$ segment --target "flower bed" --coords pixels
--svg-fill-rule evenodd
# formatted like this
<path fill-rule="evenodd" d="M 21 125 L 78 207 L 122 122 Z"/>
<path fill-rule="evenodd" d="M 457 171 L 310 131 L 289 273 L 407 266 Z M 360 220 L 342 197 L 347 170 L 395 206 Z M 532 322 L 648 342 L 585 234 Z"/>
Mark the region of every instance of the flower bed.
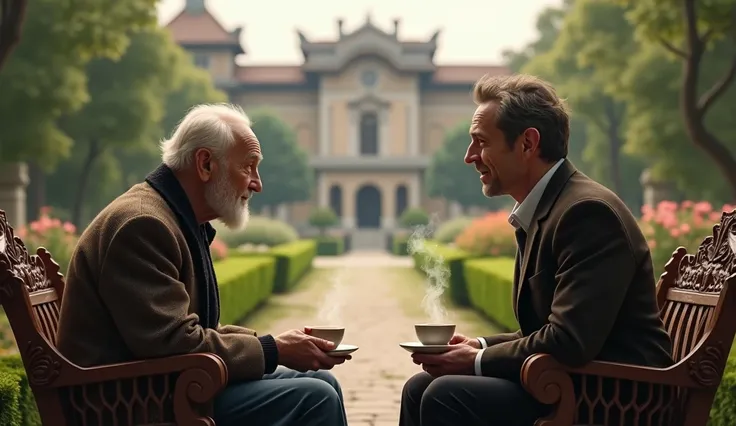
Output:
<path fill-rule="evenodd" d="M 720 209 L 714 209 L 709 202 L 701 202 L 685 201 L 679 204 L 671 201 L 662 201 L 654 208 L 645 205 L 642 209 L 642 216 L 640 220 L 640 225 L 650 247 L 656 277 L 663 273 L 663 268 L 677 248 L 681 246 L 685 247 L 689 253 L 694 253 L 705 237 L 712 234 L 713 225 L 720 221 L 722 212 L 734 210 L 735 206 L 726 204 Z"/>
<path fill-rule="evenodd" d="M 514 233 L 514 228 L 509 224 L 508 219 L 509 212 L 505 211 L 498 211 L 489 213 L 481 217 L 475 219 L 456 237 L 455 242 L 456 247 L 477 256 L 514 256 L 516 251 L 516 241 Z"/>

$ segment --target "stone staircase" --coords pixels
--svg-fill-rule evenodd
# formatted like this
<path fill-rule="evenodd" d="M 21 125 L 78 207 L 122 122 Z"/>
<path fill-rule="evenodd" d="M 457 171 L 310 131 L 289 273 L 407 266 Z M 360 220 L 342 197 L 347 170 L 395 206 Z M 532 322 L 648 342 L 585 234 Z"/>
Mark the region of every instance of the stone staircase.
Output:
<path fill-rule="evenodd" d="M 363 251 L 367 250 L 371 251 L 382 250 L 386 251 L 386 245 L 387 231 L 376 229 L 356 229 L 351 231 L 351 251 Z"/>

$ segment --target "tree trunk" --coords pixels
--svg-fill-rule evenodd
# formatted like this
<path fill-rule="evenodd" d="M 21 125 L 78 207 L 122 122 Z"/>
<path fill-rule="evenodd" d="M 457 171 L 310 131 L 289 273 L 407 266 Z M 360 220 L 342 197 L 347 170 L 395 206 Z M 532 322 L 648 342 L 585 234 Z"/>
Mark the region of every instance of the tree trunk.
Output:
<path fill-rule="evenodd" d="M 0 0 L 0 70 L 1 70 L 12 51 L 16 47 L 20 40 L 22 26 L 25 19 L 27 6 L 27 0 Z"/>
<path fill-rule="evenodd" d="M 83 211 L 84 213 L 84 204 L 91 174 L 93 164 L 99 156 L 101 152 L 98 141 L 93 140 L 89 142 L 89 147 L 79 178 L 75 200 L 73 208 L 72 221 L 77 228 L 81 230 Z"/>
<path fill-rule="evenodd" d="M 686 24 L 686 41 L 687 51 L 678 53 L 683 59 L 683 77 L 680 98 L 680 107 L 685 123 L 686 132 L 693 143 L 709 155 L 730 185 L 732 194 L 732 199 L 736 199 L 736 160 L 730 150 L 711 132 L 705 127 L 704 120 L 706 112 L 713 104 L 732 84 L 736 75 L 736 54 L 732 59 L 732 63 L 726 74 L 707 92 L 699 99 L 697 94 L 701 62 L 706 49 L 708 35 L 702 36 L 698 33 L 695 0 L 684 0 L 684 12 Z"/>
<path fill-rule="evenodd" d="M 613 191 L 620 196 L 622 196 L 623 186 L 621 179 L 621 156 L 622 142 L 620 133 L 621 125 L 621 120 L 622 114 L 617 110 L 617 106 L 614 100 L 608 96 L 604 102 L 607 126 L 606 131 L 608 140 L 610 159 L 610 168 L 609 172 Z"/>

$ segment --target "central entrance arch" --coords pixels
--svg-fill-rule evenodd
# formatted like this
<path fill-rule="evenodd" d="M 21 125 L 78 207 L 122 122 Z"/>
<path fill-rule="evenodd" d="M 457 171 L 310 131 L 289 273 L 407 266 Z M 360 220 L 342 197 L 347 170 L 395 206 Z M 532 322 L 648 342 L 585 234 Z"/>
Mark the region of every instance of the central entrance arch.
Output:
<path fill-rule="evenodd" d="M 357 228 L 379 228 L 381 223 L 381 192 L 375 185 L 363 185 L 358 191 L 356 197 Z"/>

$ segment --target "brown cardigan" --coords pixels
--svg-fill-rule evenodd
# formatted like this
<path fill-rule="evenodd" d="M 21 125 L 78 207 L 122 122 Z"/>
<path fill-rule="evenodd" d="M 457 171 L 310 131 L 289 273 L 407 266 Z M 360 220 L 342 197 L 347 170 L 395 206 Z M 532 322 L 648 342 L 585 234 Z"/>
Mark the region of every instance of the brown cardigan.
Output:
<path fill-rule="evenodd" d="M 60 316 L 58 342 L 60 352 L 82 367 L 197 352 L 209 352 L 219 355 L 227 365 L 230 380 L 261 379 L 265 369 L 264 353 L 261 343 L 253 330 L 228 325 L 209 330 L 200 326 L 198 314 L 198 294 L 192 257 L 176 215 L 161 195 L 147 183 L 140 183 L 116 199 L 99 214 L 83 233 L 70 262 Z"/>

